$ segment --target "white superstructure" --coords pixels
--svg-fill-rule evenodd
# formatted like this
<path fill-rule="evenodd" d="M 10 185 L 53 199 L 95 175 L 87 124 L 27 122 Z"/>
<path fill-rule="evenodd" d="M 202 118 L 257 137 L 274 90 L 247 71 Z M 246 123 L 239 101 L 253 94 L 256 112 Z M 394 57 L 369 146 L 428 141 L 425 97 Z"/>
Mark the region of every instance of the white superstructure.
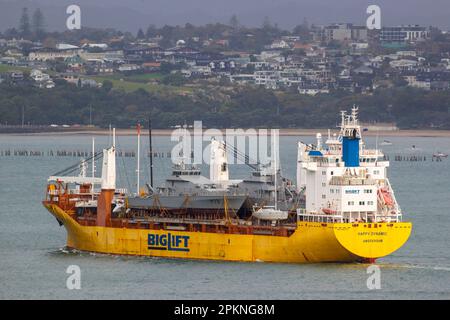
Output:
<path fill-rule="evenodd" d="M 315 221 L 370 222 L 392 222 L 401 220 L 401 212 L 387 177 L 387 169 L 390 163 L 385 160 L 382 151 L 375 149 L 367 149 L 363 141 L 357 115 L 358 108 L 354 107 L 349 115 L 342 111 L 339 135 L 329 133 L 326 141 L 322 144 L 322 137 L 318 133 L 316 145 L 309 145 L 299 142 L 298 147 L 297 182 L 298 191 L 304 190 L 306 199 L 306 208 L 298 211 L 300 219 Z"/>
<path fill-rule="evenodd" d="M 115 135 L 115 129 L 113 129 L 113 145 L 109 148 L 103 150 L 102 176 L 102 181 L 101 186 L 102 190 L 116 190 L 116 158 Z"/>
<path fill-rule="evenodd" d="M 214 183 L 220 184 L 222 182 L 226 182 L 229 180 L 229 176 L 227 158 L 227 152 L 223 143 L 223 142 L 213 139 L 212 138 L 210 146 L 210 180 Z"/>

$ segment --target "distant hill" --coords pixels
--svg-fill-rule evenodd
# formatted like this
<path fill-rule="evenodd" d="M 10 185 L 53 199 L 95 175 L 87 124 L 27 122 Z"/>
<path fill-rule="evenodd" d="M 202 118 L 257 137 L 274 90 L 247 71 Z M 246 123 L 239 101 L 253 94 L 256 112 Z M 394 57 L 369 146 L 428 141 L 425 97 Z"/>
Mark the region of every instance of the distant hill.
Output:
<path fill-rule="evenodd" d="M 351 22 L 363 24 L 366 18 L 365 11 L 366 7 L 374 2 L 366 0 L 270 0 L 159 0 L 64 0 L 0 0 L 0 30 L 17 26 L 20 15 L 21 8 L 27 7 L 31 10 L 37 7 L 41 8 L 45 14 L 49 30 L 60 30 L 64 28 L 66 19 L 65 8 L 70 4 L 76 3 L 82 6 L 82 20 L 86 26 L 95 27 L 111 27 L 125 31 L 136 32 L 139 27 L 146 28 L 149 24 L 162 25 L 167 24 L 172 25 L 189 23 L 198 24 L 221 22 L 228 22 L 232 15 L 236 14 L 241 23 L 248 26 L 260 26 L 265 16 L 269 17 L 272 22 L 283 28 L 289 28 L 302 23 L 305 16 L 310 23 L 321 24 L 336 22 Z M 448 18 L 450 11 L 450 0 L 435 0 L 431 2 L 420 0 L 379 0 L 375 2 L 381 6 L 384 25 L 393 25 L 415 23 L 427 26 L 432 25 L 446 29 L 450 29 L 450 22 Z"/>

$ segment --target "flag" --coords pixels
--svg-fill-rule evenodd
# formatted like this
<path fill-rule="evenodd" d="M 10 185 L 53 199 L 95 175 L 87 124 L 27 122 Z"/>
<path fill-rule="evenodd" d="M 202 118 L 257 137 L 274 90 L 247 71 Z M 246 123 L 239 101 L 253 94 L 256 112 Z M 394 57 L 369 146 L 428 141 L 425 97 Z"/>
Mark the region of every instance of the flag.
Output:
<path fill-rule="evenodd" d="M 138 123 L 137 126 L 137 134 L 140 135 L 141 127 L 140 123 Z"/>

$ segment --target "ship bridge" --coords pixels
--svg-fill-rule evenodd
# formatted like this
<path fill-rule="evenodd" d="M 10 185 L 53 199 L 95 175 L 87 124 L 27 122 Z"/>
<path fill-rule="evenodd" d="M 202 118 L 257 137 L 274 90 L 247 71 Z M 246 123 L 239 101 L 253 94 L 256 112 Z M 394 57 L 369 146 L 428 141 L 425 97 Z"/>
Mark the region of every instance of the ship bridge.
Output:
<path fill-rule="evenodd" d="M 320 133 L 316 134 L 317 144 L 307 144 L 300 142 L 298 146 L 297 184 L 298 190 L 304 192 L 306 199 L 306 207 L 304 211 L 300 210 L 302 219 L 312 219 L 309 215 L 316 217 L 323 215 L 330 221 L 334 219 L 351 222 L 358 221 L 399 221 L 401 217 L 401 211 L 396 201 L 394 193 L 387 178 L 387 168 L 390 162 L 385 160 L 384 154 L 380 150 L 366 148 L 362 136 L 358 118 L 358 109 L 354 106 L 350 115 L 342 111 L 339 134 L 328 132 L 328 137 L 324 145 Z"/>

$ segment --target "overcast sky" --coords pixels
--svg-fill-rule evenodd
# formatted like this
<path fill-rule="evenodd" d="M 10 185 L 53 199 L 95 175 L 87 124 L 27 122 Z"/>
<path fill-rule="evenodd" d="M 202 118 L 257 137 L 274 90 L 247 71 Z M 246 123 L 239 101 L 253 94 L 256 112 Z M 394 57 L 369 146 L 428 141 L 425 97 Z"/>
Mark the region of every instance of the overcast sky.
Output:
<path fill-rule="evenodd" d="M 382 9 L 382 25 L 417 24 L 427 26 L 431 25 L 450 30 L 450 0 L 380 0 L 376 1 L 356 0 L 0 0 L 0 31 L 10 27 L 17 27 L 21 9 L 26 6 L 31 10 L 37 7 L 43 9 L 49 30 L 62 30 L 65 26 L 66 15 L 65 8 L 70 4 L 79 4 L 82 10 L 82 25 L 94 27 L 112 27 L 117 29 L 135 32 L 141 27 L 145 29 L 150 23 L 159 26 L 166 24 L 174 25 L 189 22 L 198 25 L 208 23 L 222 22 L 227 23 L 232 15 L 236 14 L 241 24 L 249 26 L 260 26 L 267 15 L 273 23 L 277 23 L 280 27 L 290 29 L 299 24 L 306 18 L 309 23 L 322 24 L 337 22 L 351 22 L 364 25 L 367 17 L 366 9 L 369 4 L 378 4 Z"/>

